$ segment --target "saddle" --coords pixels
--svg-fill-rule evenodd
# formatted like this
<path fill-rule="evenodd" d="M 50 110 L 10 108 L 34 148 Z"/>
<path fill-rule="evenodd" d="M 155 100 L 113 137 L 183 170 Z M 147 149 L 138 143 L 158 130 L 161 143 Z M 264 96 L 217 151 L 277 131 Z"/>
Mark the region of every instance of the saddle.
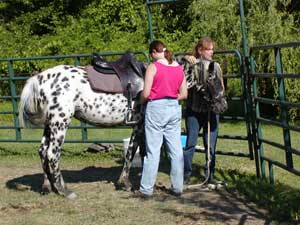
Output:
<path fill-rule="evenodd" d="M 132 98 L 135 98 L 138 92 L 140 92 L 143 88 L 143 79 L 146 69 L 143 63 L 137 61 L 133 53 L 127 51 L 121 58 L 116 61 L 112 62 L 107 61 L 100 56 L 96 53 L 91 54 L 93 57 L 91 62 L 92 66 L 85 67 L 87 72 L 89 81 L 93 90 L 102 92 L 111 93 L 123 93 L 126 95 L 130 94 L 127 92 L 130 91 Z"/>

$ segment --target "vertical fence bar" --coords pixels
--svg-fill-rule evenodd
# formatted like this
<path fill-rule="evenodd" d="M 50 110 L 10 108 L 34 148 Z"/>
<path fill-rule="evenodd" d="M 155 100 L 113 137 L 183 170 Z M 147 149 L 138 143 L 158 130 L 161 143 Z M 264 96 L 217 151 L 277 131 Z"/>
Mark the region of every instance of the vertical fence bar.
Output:
<path fill-rule="evenodd" d="M 254 153 L 255 163 L 256 169 L 256 173 L 257 177 L 260 177 L 260 167 L 258 150 L 257 137 L 257 133 L 256 135 L 257 130 L 255 121 L 255 117 L 253 107 L 253 90 L 252 77 L 250 77 L 250 67 L 253 68 L 254 64 L 254 62 L 250 63 L 248 48 L 247 34 L 246 30 L 246 26 L 244 12 L 244 7 L 243 0 L 239 0 L 239 8 L 241 28 L 242 34 L 243 54 L 244 58 L 243 62 L 244 70 L 243 70 L 245 81 L 245 88 L 247 113 L 248 125 L 250 122 L 249 128 L 247 125 L 247 130 L 249 130 L 251 139 L 249 146 L 250 148 L 251 146 L 250 152 L 250 156 L 252 160 L 253 158 L 253 151 Z"/>
<path fill-rule="evenodd" d="M 152 22 L 151 10 L 150 8 L 149 1 L 147 0 L 146 3 L 147 17 L 148 21 L 149 33 L 150 37 L 150 41 L 151 43 L 154 39 L 153 31 Z"/>
<path fill-rule="evenodd" d="M 287 105 L 281 104 L 281 120 L 283 127 L 283 134 L 284 142 L 286 157 L 286 163 L 289 168 L 293 168 L 293 166 L 292 153 L 286 150 L 291 148 L 291 144 L 290 133 L 289 129 L 287 128 L 289 125 L 289 117 Z M 281 53 L 280 48 L 275 47 L 274 49 L 275 57 L 275 64 L 276 74 L 280 75 L 281 74 L 283 73 L 282 64 Z M 279 93 L 279 98 L 282 102 L 286 100 L 284 78 L 280 77 L 277 78 L 278 83 Z"/>
<path fill-rule="evenodd" d="M 244 13 L 244 9 L 243 0 L 239 0 L 239 4 L 240 18 L 241 27 L 242 35 L 243 51 L 244 57 L 249 57 L 247 41 L 247 37 L 245 21 Z"/>
<path fill-rule="evenodd" d="M 253 157 L 253 152 L 254 152 L 256 175 L 258 177 L 260 177 L 260 167 L 257 142 L 257 129 L 255 121 L 254 107 L 253 90 L 255 82 L 251 76 L 250 75 L 250 70 L 252 70 L 254 66 L 254 62 L 250 63 L 248 48 L 248 43 L 247 36 L 245 19 L 244 12 L 244 2 L 243 0 L 239 0 L 240 19 L 242 35 L 243 51 L 244 58 L 243 63 L 244 68 L 243 73 L 244 71 L 245 85 L 246 101 L 247 113 L 248 111 L 247 117 L 251 124 L 251 126 L 247 127 L 247 128 L 251 134 L 250 136 L 251 138 L 250 145 L 249 145 L 251 148 L 250 152 L 251 160 Z M 251 82 L 253 81 L 254 83 Z"/>
<path fill-rule="evenodd" d="M 274 177 L 273 164 L 270 160 L 268 163 L 269 167 L 269 182 L 272 184 L 274 184 Z"/>
<path fill-rule="evenodd" d="M 9 79 L 10 89 L 11 99 L 12 101 L 13 111 L 14 125 L 15 129 L 16 141 L 19 141 L 21 138 L 21 134 L 18 117 L 18 107 L 17 100 L 16 87 L 14 77 L 13 61 L 9 59 L 8 64 Z"/>
<path fill-rule="evenodd" d="M 150 37 L 150 41 L 151 43 L 154 39 L 153 28 L 152 23 L 152 19 L 150 6 L 153 5 L 158 4 L 173 3 L 181 0 L 160 0 L 152 1 L 146 0 L 146 7 L 148 23 L 149 33 Z"/>
<path fill-rule="evenodd" d="M 82 121 L 80 121 L 81 133 L 81 139 L 83 143 L 87 141 L 88 139 L 88 130 L 86 126 L 87 126 L 87 123 L 86 123 Z M 74 59 L 74 65 L 76 66 L 80 66 L 80 57 L 78 56 L 77 55 Z"/>
<path fill-rule="evenodd" d="M 243 60 L 241 58 L 240 69 L 241 78 L 243 102 L 244 108 L 246 125 L 248 142 L 248 147 L 250 158 L 252 161 L 254 159 L 253 146 L 252 134 L 251 129 L 251 103 L 249 99 L 251 95 L 249 95 L 248 90 L 249 90 L 248 79 L 249 81 L 247 72 L 245 72 L 245 64 Z"/>
<path fill-rule="evenodd" d="M 248 89 L 249 98 L 249 102 L 251 109 L 251 114 L 252 134 L 252 138 L 254 146 L 255 162 L 256 166 L 257 174 L 258 177 L 263 176 L 261 177 L 265 178 L 265 164 L 264 160 L 262 160 L 261 156 L 265 155 L 264 154 L 263 146 L 261 142 L 256 139 L 258 139 L 262 136 L 261 127 L 261 123 L 256 121 L 257 116 L 258 118 L 260 113 L 259 110 L 259 105 L 257 101 L 255 101 L 255 98 L 257 98 L 257 79 L 253 74 L 255 74 L 255 69 L 254 52 L 250 50 L 250 64 L 251 74 L 249 73 L 248 72 L 249 91 Z"/>
<path fill-rule="evenodd" d="M 77 55 L 74 59 L 75 62 L 74 63 L 75 66 L 80 66 L 80 57 L 78 56 Z"/>

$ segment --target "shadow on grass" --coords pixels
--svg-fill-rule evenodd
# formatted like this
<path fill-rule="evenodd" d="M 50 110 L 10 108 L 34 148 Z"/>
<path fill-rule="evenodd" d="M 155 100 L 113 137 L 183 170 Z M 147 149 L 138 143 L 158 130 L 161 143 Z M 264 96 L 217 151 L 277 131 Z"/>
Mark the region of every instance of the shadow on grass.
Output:
<path fill-rule="evenodd" d="M 216 205 L 213 198 L 212 201 L 208 201 L 207 196 L 203 196 L 203 191 L 199 190 L 189 197 L 181 199 L 182 203 L 189 203 L 197 205 L 202 208 L 212 209 L 215 208 L 218 212 L 213 213 L 209 211 L 204 212 L 206 219 L 213 220 L 214 217 L 219 217 L 223 223 L 230 219 L 226 213 L 231 214 L 241 214 L 240 220 L 239 224 L 244 224 L 247 219 L 242 216 L 251 216 L 257 218 L 264 219 L 266 224 L 273 224 L 272 221 L 282 224 L 300 224 L 300 209 L 299 205 L 300 199 L 300 190 L 280 183 L 276 183 L 273 185 L 266 181 L 258 178 L 254 175 L 241 172 L 237 170 L 222 170 L 218 169 L 216 172 L 216 179 L 227 183 L 227 187 L 222 191 L 215 190 L 219 199 L 219 201 Z M 191 180 L 193 184 L 198 184 L 204 181 L 204 167 L 194 164 Z M 188 217 L 193 220 L 197 221 L 198 216 L 191 213 Z M 168 173 L 169 170 L 168 165 L 164 163 L 162 171 Z M 262 214 L 262 210 L 257 209 L 262 209 L 267 212 Z M 224 213 L 219 213 L 220 211 Z"/>
<path fill-rule="evenodd" d="M 92 167 L 87 167 L 81 170 L 62 170 L 63 177 L 66 184 L 71 183 L 84 183 L 97 182 L 102 181 L 111 182 L 115 184 L 116 189 L 122 188 L 118 184 L 118 180 L 121 173 L 123 167 L 119 166 L 115 167 L 109 167 L 109 168 L 90 166 Z M 12 189 L 18 190 L 17 185 L 21 185 L 35 192 L 41 192 L 41 188 L 43 181 L 43 173 L 38 173 L 36 174 L 26 175 L 7 181 L 6 184 L 7 188 Z M 140 172 L 140 168 L 131 168 L 130 175 L 129 179 L 135 189 L 138 184 L 139 176 Z"/>
<path fill-rule="evenodd" d="M 230 195 L 234 198 L 240 200 L 244 199 L 248 202 L 254 202 L 257 206 L 268 210 L 271 219 L 280 222 L 284 222 L 288 224 L 300 224 L 300 209 L 299 205 L 300 199 L 300 190 L 280 183 L 276 183 L 273 185 L 266 181 L 258 178 L 254 175 L 250 175 L 245 173 L 242 173 L 237 170 L 218 170 L 219 177 L 227 182 L 228 186 L 227 190 Z"/>

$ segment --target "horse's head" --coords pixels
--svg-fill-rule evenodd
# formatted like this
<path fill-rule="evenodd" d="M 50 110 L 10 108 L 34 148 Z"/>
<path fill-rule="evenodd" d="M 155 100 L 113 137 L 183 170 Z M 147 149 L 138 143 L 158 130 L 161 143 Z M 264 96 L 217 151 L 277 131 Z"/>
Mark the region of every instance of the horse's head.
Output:
<path fill-rule="evenodd" d="M 206 84 L 207 93 L 209 97 L 208 98 L 209 103 L 211 107 L 211 110 L 216 113 L 220 113 L 226 111 L 228 107 L 228 105 L 225 97 L 223 88 L 220 75 L 217 74 L 218 72 L 214 61 L 211 61 L 208 67 L 208 78 Z"/>

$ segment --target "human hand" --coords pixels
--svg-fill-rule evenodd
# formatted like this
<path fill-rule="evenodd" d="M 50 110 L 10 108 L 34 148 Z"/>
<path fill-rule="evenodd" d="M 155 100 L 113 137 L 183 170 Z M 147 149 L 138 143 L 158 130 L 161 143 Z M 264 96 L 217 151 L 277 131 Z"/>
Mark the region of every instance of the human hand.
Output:
<path fill-rule="evenodd" d="M 185 55 L 184 57 L 189 63 L 194 64 L 198 61 L 197 60 L 195 56 L 189 55 Z"/>

